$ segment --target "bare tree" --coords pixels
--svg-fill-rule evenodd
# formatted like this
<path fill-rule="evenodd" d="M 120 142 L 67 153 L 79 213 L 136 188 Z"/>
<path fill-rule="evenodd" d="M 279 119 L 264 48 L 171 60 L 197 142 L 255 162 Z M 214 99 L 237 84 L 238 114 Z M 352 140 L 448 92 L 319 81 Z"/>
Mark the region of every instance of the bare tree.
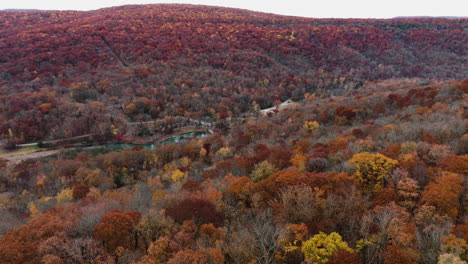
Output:
<path fill-rule="evenodd" d="M 433 224 L 426 227 L 422 229 L 418 229 L 416 235 L 417 245 L 422 254 L 421 255 L 421 263 L 426 264 L 435 264 L 438 262 L 438 258 L 441 251 L 442 238 L 450 233 L 452 226 L 451 222 L 448 221 L 443 224 L 439 226 Z"/>
<path fill-rule="evenodd" d="M 256 258 L 258 263 L 263 264 L 268 264 L 273 263 L 276 251 L 280 244 L 279 243 L 278 239 L 281 233 L 281 229 L 276 225 L 274 224 L 273 219 L 271 208 L 268 208 L 252 217 L 251 222 L 250 231 L 252 232 L 254 244 L 258 251 Z"/>

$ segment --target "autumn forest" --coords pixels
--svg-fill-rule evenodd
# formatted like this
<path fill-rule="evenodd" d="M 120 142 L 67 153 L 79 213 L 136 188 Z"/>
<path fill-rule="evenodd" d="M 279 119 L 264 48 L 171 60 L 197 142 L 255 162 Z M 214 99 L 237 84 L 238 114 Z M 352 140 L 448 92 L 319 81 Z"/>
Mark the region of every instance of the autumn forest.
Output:
<path fill-rule="evenodd" d="M 467 132 L 468 84 L 468 18 L 324 19 L 290 17 L 229 8 L 179 4 L 158 4 L 114 7 L 90 11 L 0 11 L 0 264 L 156 264 L 160 263 L 179 264 L 466 264 L 468 260 L 468 136 Z"/>

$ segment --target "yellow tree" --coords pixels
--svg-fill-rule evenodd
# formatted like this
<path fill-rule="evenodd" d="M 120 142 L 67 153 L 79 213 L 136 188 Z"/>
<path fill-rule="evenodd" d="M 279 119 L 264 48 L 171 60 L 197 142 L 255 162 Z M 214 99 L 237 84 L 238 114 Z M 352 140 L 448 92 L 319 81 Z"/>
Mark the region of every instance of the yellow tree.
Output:
<path fill-rule="evenodd" d="M 171 179 L 175 182 L 180 182 L 185 178 L 186 174 L 178 169 L 177 169 L 173 171 L 171 175 Z"/>
<path fill-rule="evenodd" d="M 316 121 L 312 120 L 309 120 L 304 122 L 303 127 L 304 128 L 306 132 L 311 133 L 319 128 L 319 123 Z"/>
<path fill-rule="evenodd" d="M 323 264 L 328 262 L 331 256 L 336 252 L 343 250 L 350 252 L 354 252 L 353 251 L 337 232 L 333 232 L 328 235 L 322 232 L 315 235 L 310 239 L 303 243 L 302 247 L 302 251 L 304 254 L 306 259 L 310 260 L 313 263 Z"/>
<path fill-rule="evenodd" d="M 263 161 L 255 166 L 253 172 L 252 170 L 251 177 L 253 182 L 258 182 L 269 177 L 269 176 L 278 171 L 278 170 L 274 165 L 267 161 Z"/>
<path fill-rule="evenodd" d="M 306 163 L 307 159 L 302 153 L 298 152 L 292 157 L 290 161 L 295 167 L 299 169 L 299 171 L 304 172 L 306 169 Z"/>
<path fill-rule="evenodd" d="M 389 174 L 392 170 L 398 163 L 397 161 L 389 158 L 379 153 L 372 153 L 365 152 L 356 154 L 348 161 L 352 167 L 356 169 L 354 176 L 356 181 L 360 184 L 365 192 L 370 192 L 372 193 L 378 191 L 383 188 L 384 184 L 384 179 L 385 175 Z"/>
<path fill-rule="evenodd" d="M 279 240 L 280 246 L 277 256 L 281 263 L 302 263 L 304 259 L 304 255 L 301 250 L 304 242 L 308 236 L 308 231 L 307 226 L 303 223 L 299 224 L 287 224 L 284 231 L 281 236 Z"/>

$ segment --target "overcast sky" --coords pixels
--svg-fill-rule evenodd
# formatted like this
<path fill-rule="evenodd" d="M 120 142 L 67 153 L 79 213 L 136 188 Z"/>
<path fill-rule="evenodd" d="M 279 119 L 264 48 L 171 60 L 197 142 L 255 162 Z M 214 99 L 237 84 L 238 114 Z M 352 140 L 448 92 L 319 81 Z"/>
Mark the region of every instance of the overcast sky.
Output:
<path fill-rule="evenodd" d="M 181 1 L 174 0 L 170 1 L 140 0 L 0 0 L 0 9 L 36 9 L 59 10 L 92 10 L 105 7 L 133 4 L 164 3 L 186 3 L 233 7 L 278 14 L 311 17 L 319 17 L 366 18 L 370 17 L 379 18 L 387 18 L 399 16 L 468 16 L 468 2 L 461 0 L 351 0 L 292 0 L 278 1 L 272 0 L 268 1 L 250 0 L 195 0 Z"/>

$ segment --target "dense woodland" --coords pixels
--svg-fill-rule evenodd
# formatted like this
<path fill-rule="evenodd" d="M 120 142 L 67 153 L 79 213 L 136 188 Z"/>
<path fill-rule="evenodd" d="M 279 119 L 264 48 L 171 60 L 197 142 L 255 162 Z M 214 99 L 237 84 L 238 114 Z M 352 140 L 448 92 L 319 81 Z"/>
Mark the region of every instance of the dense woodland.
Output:
<path fill-rule="evenodd" d="M 22 12 L 0 12 L 0 135 L 7 136 L 10 128 L 18 144 L 47 139 L 63 138 L 91 133 L 107 133 L 112 125 L 124 130 L 125 122 L 158 119 L 174 116 L 183 116 L 210 121 L 247 113 L 255 104 L 264 109 L 289 98 L 302 99 L 305 92 L 336 95 L 346 91 L 359 89 L 365 82 L 390 78 L 463 79 L 468 75 L 466 50 L 467 36 L 467 19 L 419 18 L 405 18 L 385 20 L 369 19 L 318 19 L 289 17 L 232 9 L 202 6 L 178 5 L 148 5 L 119 7 L 87 12 L 66 11 Z"/>
<path fill-rule="evenodd" d="M 468 72 L 466 51 L 468 19 L 413 18 L 384 20 L 295 18 L 216 7 L 180 5 L 149 5 L 120 7 L 87 12 L 0 12 L 0 134 L 16 143 L 75 136 L 91 133 L 108 134 L 115 128 L 124 129 L 129 122 L 185 117 L 209 121 L 222 121 L 229 117 L 239 117 L 236 122 L 220 122 L 214 133 L 203 139 L 194 138 L 148 150 L 138 146 L 127 149 L 93 148 L 64 150 L 53 156 L 13 163 L 0 159 L 0 264 L 24 263 L 39 264 L 91 263 L 131 264 L 256 264 L 462 264 L 468 261 L 467 187 L 468 159 L 467 109 L 468 105 Z M 259 111 L 289 98 L 299 103 L 263 116 Z"/>

